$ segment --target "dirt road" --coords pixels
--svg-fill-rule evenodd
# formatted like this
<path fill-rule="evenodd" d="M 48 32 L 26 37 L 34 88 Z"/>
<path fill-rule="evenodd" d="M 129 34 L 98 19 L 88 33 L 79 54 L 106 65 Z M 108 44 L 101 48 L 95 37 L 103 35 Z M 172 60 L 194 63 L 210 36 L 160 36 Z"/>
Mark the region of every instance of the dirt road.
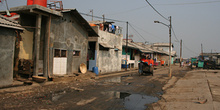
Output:
<path fill-rule="evenodd" d="M 158 101 L 163 93 L 162 88 L 168 81 L 170 79 L 167 74 L 168 72 L 168 68 L 161 68 L 154 71 L 154 76 L 149 75 L 143 76 L 138 75 L 137 71 L 133 71 L 125 75 L 119 76 L 110 77 L 98 79 L 89 78 L 85 79 L 75 79 L 74 77 L 66 79 L 64 78 L 60 81 L 56 83 L 44 84 L 39 85 L 41 86 L 28 86 L 9 88 L 0 90 L 0 109 L 36 109 L 60 109 L 83 110 L 122 110 L 126 109 L 131 110 L 143 110 L 151 108 L 151 104 Z M 184 76 L 186 72 L 177 66 L 172 67 L 173 74 L 177 79 Z"/>

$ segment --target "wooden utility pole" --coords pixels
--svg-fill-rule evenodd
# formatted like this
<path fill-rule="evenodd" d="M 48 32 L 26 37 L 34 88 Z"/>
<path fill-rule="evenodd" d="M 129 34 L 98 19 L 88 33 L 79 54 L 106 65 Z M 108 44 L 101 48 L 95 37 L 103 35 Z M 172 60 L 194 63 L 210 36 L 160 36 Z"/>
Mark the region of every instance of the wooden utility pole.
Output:
<path fill-rule="evenodd" d="M 180 41 L 180 66 L 181 68 L 182 56 L 182 38 Z"/>
<path fill-rule="evenodd" d="M 201 43 L 201 56 L 202 60 L 204 60 L 203 57 L 203 45 Z"/>
<path fill-rule="evenodd" d="M 89 11 L 92 13 L 92 22 L 93 20 L 93 9 Z"/>
<path fill-rule="evenodd" d="M 102 17 L 103 15 L 103 24 L 104 26 L 105 19 L 105 15 L 103 13 Z"/>
<path fill-rule="evenodd" d="M 171 31 L 172 27 L 171 20 L 171 15 L 169 18 L 170 23 L 169 28 L 169 77 L 172 77 L 171 62 L 171 45 L 172 47 L 171 42 Z"/>
<path fill-rule="evenodd" d="M 126 21 L 127 25 L 126 38 L 126 72 L 127 70 L 127 60 L 128 48 L 128 21 L 127 23 Z"/>

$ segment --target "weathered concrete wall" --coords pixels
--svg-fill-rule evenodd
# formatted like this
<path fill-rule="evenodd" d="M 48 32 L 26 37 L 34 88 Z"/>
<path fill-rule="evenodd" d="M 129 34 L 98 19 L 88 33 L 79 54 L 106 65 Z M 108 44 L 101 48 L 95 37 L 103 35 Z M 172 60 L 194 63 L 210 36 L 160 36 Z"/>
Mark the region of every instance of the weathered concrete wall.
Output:
<path fill-rule="evenodd" d="M 121 66 L 122 50 L 122 35 L 120 36 L 118 36 L 114 34 L 99 30 L 99 32 L 98 33 L 100 37 L 99 36 L 98 42 L 101 43 L 105 43 L 114 47 L 120 47 L 120 51 L 119 49 L 118 51 L 113 49 L 105 50 L 99 50 L 98 55 L 98 64 L 97 64 L 99 68 L 98 67 L 100 74 L 104 73 L 120 71 L 121 70 Z"/>
<path fill-rule="evenodd" d="M 15 31 L 12 29 L 4 28 L 0 27 L 1 32 L 0 33 L 0 43 L 1 41 L 0 46 L 0 86 L 4 86 L 12 84 L 13 80 L 13 66 L 14 54 L 15 38 Z"/>
<path fill-rule="evenodd" d="M 29 60 L 30 58 L 32 61 L 33 49 L 33 32 L 34 34 L 33 30 L 25 30 L 23 31 L 25 32 L 21 33 L 22 41 L 20 41 L 20 48 L 19 55 L 19 59 L 25 59 Z"/>
<path fill-rule="evenodd" d="M 78 72 L 79 67 L 81 63 L 87 63 L 87 59 L 88 43 L 88 34 L 81 26 L 81 24 L 78 24 L 77 20 L 70 15 L 70 13 L 64 13 L 64 15 L 65 16 L 61 17 L 52 18 L 51 26 L 50 39 L 50 70 L 52 74 L 53 57 L 53 53 L 54 49 L 60 49 L 67 50 L 67 74 L 72 74 L 70 73 Z M 77 50 L 80 51 L 80 56 L 73 56 L 73 50 Z"/>
<path fill-rule="evenodd" d="M 139 51 L 135 56 L 135 61 L 134 68 L 138 68 L 138 64 L 141 58 L 140 55 Z"/>
<path fill-rule="evenodd" d="M 168 64 L 169 62 L 169 56 L 165 55 L 161 55 L 161 60 L 165 61 L 165 64 Z"/>
<path fill-rule="evenodd" d="M 23 59 L 32 60 L 33 54 L 33 40 L 34 32 L 34 28 L 26 28 L 22 34 L 21 32 L 21 36 L 22 40 L 20 42 L 20 48 L 19 55 L 19 59 Z M 20 19 L 20 23 L 22 26 L 26 26 L 35 27 L 35 18 L 36 20 L 35 16 L 28 15 L 24 14 L 21 14 L 20 17 L 21 17 Z"/>

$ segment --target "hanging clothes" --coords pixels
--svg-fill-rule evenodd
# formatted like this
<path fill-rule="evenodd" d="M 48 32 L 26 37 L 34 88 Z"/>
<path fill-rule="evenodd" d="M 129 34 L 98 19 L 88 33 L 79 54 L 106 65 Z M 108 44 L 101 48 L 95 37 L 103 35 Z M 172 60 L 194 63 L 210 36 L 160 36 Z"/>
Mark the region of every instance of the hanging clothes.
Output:
<path fill-rule="evenodd" d="M 112 33 L 115 33 L 115 25 L 112 25 Z"/>
<path fill-rule="evenodd" d="M 109 32 L 112 32 L 112 26 L 113 25 L 109 24 Z"/>
<path fill-rule="evenodd" d="M 100 26 L 100 30 L 102 30 L 103 32 L 104 28 L 104 26 L 101 22 Z"/>

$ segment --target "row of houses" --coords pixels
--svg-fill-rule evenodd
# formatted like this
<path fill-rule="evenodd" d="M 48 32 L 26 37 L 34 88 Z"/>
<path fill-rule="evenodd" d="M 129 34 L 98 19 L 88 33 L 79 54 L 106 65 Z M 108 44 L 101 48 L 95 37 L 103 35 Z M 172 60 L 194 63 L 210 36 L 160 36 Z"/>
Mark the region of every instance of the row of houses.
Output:
<path fill-rule="evenodd" d="M 93 67 L 97 67 L 100 74 L 118 71 L 121 71 L 121 64 L 125 57 L 125 41 L 123 40 L 122 29 L 121 27 L 113 25 L 113 22 L 99 21 L 95 21 L 87 22 L 79 13 L 76 9 L 65 9 L 57 11 L 38 5 L 30 5 L 26 6 L 23 6 L 11 8 L 10 12 L 19 14 L 17 21 L 12 20 L 4 16 L 7 12 L 0 12 L 0 57 L 0 86 L 9 85 L 13 83 L 13 78 L 20 74 L 25 74 L 37 76 L 40 75 L 47 78 L 53 78 L 54 75 L 70 75 L 79 72 L 79 68 L 82 63 L 87 65 L 87 69 L 91 71 Z M 136 68 L 141 57 L 149 55 L 157 61 L 162 59 L 165 60 L 168 58 L 168 54 L 161 48 L 156 45 L 146 45 L 142 43 L 136 43 L 130 40 L 129 41 L 129 48 L 127 52 L 129 57 L 128 62 L 132 67 Z"/>
<path fill-rule="evenodd" d="M 146 44 L 142 42 L 135 42 L 131 39 L 128 40 L 128 45 L 127 43 L 128 49 L 126 52 L 126 39 L 124 39 L 123 42 L 122 61 L 124 58 L 125 60 L 127 55 L 127 61 L 131 68 L 137 68 L 140 61 L 140 59 L 146 58 L 146 57 L 150 58 L 154 60 L 155 64 L 160 65 L 161 61 L 163 61 L 166 63 L 164 64 L 169 64 L 169 44 L 167 43 L 160 43 Z M 172 44 L 171 49 L 171 54 L 172 60 L 176 57 L 176 52 L 172 50 L 174 46 Z M 172 62 L 174 61 L 170 61 Z"/>

